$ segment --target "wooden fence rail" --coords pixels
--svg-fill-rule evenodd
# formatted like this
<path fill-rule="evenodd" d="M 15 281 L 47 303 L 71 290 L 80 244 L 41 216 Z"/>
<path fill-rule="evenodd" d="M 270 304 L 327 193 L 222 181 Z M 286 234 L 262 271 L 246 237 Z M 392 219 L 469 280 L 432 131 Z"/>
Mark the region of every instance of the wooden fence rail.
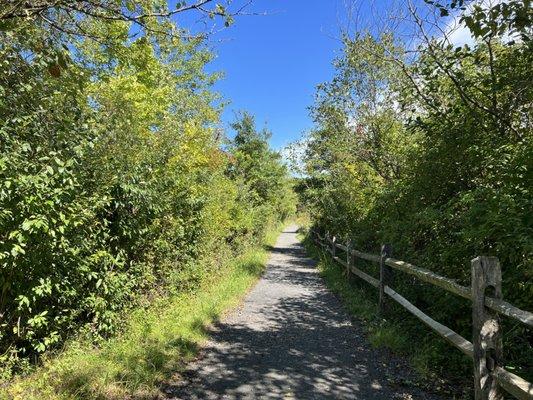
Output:
<path fill-rule="evenodd" d="M 395 301 L 474 361 L 475 400 L 496 400 L 503 399 L 502 389 L 521 400 L 533 400 L 533 384 L 504 369 L 502 361 L 502 335 L 499 319 L 499 313 L 521 322 L 529 327 L 533 327 L 533 313 L 518 308 L 502 299 L 501 282 L 501 269 L 498 259 L 494 257 L 477 257 L 471 261 L 471 287 L 465 287 L 450 279 L 423 268 L 391 258 L 392 247 L 387 244 L 381 245 L 381 255 L 368 254 L 354 249 L 350 240 L 346 240 L 346 245 L 342 244 L 337 237 L 321 236 L 317 231 L 311 231 L 313 241 L 327 250 L 335 261 L 346 267 L 347 271 L 359 277 L 379 290 L 379 308 L 382 313 L 386 308 L 386 295 Z M 392 270 L 396 270 L 412 275 L 425 282 L 439 287 L 454 294 L 472 301 L 472 314 L 473 328 L 472 343 L 451 329 L 434 320 L 390 287 Z M 380 278 L 376 279 L 355 266 L 354 258 L 359 258 L 380 264 Z M 345 260 L 337 255 L 337 248 L 346 254 Z M 492 296 L 486 295 L 489 290 Z"/>

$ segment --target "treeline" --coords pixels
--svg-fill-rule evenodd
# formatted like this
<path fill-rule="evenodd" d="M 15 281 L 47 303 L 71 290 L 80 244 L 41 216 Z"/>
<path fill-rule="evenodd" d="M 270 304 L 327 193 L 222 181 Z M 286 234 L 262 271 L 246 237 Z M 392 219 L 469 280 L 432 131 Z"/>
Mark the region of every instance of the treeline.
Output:
<path fill-rule="evenodd" d="M 293 210 L 290 180 L 278 154 L 268 147 L 268 132 L 256 130 L 252 116 L 242 113 L 233 126 L 236 136 L 231 141 L 217 128 L 221 109 L 218 96 L 211 87 L 218 77 L 204 71 L 212 56 L 203 37 L 189 35 L 174 24 L 171 15 L 188 9 L 167 10 L 162 1 L 111 1 L 93 2 L 45 1 L 41 2 L 5 2 L 0 8 L 0 378 L 6 378 L 47 350 L 58 346 L 75 333 L 99 339 L 114 334 L 121 326 L 125 310 L 159 296 L 194 290 L 204 277 L 217 272 L 217 262 L 242 250 L 245 245 L 258 241 L 269 224 L 285 219 Z M 208 4 L 201 10 L 211 16 L 222 16 L 228 24 L 232 16 L 219 4 L 208 10 Z"/>
<path fill-rule="evenodd" d="M 317 229 L 354 240 L 354 245 L 362 250 L 378 254 L 381 243 L 392 243 L 395 258 L 409 261 L 470 286 L 470 260 L 479 255 L 497 256 L 503 268 L 503 298 L 524 309 L 533 310 L 533 197 L 532 76 L 533 55 L 531 37 L 532 10 L 528 1 L 511 1 L 477 5 L 462 13 L 461 24 L 474 39 L 474 44 L 458 46 L 449 40 L 445 31 L 430 30 L 437 25 L 423 21 L 422 12 L 410 10 L 418 35 L 416 49 L 407 46 L 394 33 L 345 35 L 343 53 L 334 62 L 336 72 L 333 80 L 320 86 L 312 110 L 316 126 L 307 139 L 304 161 L 304 175 L 299 190 Z M 407 278 L 396 277 L 393 286 L 436 319 L 469 337 L 471 330 L 471 312 L 469 303 Z M 400 323 L 419 346 L 411 351 L 426 352 L 426 363 L 431 369 L 469 376 L 471 365 L 458 353 L 453 353 L 444 341 L 439 341 L 418 323 L 407 319 Z M 531 333 L 527 328 L 505 320 L 505 363 L 525 378 L 532 378 Z M 469 2 L 426 2 L 441 16 L 456 14 Z M 389 318 L 404 319 L 406 315 L 400 313 Z"/>

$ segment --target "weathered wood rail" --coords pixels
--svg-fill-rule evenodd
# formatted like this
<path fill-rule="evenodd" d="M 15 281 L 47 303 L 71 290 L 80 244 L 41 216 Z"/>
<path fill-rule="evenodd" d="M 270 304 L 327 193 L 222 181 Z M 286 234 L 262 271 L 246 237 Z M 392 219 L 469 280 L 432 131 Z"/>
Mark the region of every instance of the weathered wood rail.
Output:
<path fill-rule="evenodd" d="M 502 335 L 499 318 L 500 313 L 533 328 L 533 313 L 518 308 L 502 299 L 501 281 L 501 269 L 498 259 L 494 257 L 477 257 L 471 261 L 471 287 L 462 286 L 450 279 L 423 268 L 391 258 L 391 246 L 386 244 L 382 245 L 380 255 L 369 254 L 354 249 L 349 239 L 343 245 L 336 237 L 322 236 L 317 231 L 311 231 L 313 240 L 331 254 L 332 258 L 345 267 L 348 273 L 354 274 L 379 290 L 379 311 L 384 312 L 387 306 L 386 295 L 398 303 L 467 356 L 474 360 L 474 384 L 476 400 L 496 400 L 503 399 L 503 389 L 520 400 L 533 400 L 533 385 L 520 377 L 504 369 L 502 359 Z M 472 318 L 473 328 L 472 343 L 448 327 L 434 320 L 389 286 L 393 269 L 412 275 L 425 282 L 472 301 Z M 378 280 L 355 266 L 355 257 L 380 264 L 380 276 Z M 337 250 L 343 251 L 346 256 L 345 260 L 337 255 Z"/>

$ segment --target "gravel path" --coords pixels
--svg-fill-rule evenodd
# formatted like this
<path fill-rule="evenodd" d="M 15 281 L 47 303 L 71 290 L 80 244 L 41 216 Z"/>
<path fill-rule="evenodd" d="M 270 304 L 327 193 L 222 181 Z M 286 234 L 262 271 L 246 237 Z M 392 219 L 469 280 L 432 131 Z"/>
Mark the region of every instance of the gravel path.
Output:
<path fill-rule="evenodd" d="M 380 351 L 373 350 L 366 340 L 362 329 L 354 324 L 336 297 L 328 290 L 296 237 L 296 226 L 290 226 L 281 234 L 274 248 L 264 276 L 248 295 L 242 305 L 213 328 L 212 337 L 197 360 L 191 363 L 179 381 L 164 388 L 170 399 L 340 399 L 438 399 L 436 395 L 429 395 L 417 388 L 411 388 L 391 382 L 390 377 L 401 377 L 400 381 L 409 382 L 410 373 L 404 362 Z"/>

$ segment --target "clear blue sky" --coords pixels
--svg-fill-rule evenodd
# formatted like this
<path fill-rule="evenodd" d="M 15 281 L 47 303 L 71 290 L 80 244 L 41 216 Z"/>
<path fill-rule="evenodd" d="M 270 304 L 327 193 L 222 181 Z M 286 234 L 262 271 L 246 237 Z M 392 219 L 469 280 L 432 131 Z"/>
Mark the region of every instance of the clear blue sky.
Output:
<path fill-rule="evenodd" d="M 255 116 L 258 127 L 267 126 L 273 133 L 271 145 L 278 149 L 299 137 L 303 131 L 312 127 L 307 108 L 312 102 L 316 85 L 331 78 L 333 73 L 331 63 L 340 46 L 338 39 L 339 25 L 339 13 L 343 13 L 342 1 L 333 0 L 256 0 L 247 11 L 267 11 L 270 15 L 262 16 L 238 16 L 234 25 L 212 37 L 212 45 L 217 56 L 208 69 L 212 71 L 223 71 L 226 77 L 214 87 L 230 102 L 224 113 L 222 121 L 226 124 L 234 119 L 234 112 L 240 110 L 248 110 Z"/>
<path fill-rule="evenodd" d="M 246 12 L 267 12 L 266 16 L 237 16 L 234 25 L 211 36 L 210 45 L 217 57 L 208 67 L 208 71 L 221 71 L 226 76 L 216 84 L 215 88 L 229 104 L 221 118 L 226 128 L 233 119 L 236 111 L 247 110 L 254 115 L 259 128 L 266 126 L 273 134 L 270 144 L 278 150 L 299 138 L 304 132 L 313 126 L 307 109 L 313 102 L 316 85 L 329 80 L 333 77 L 332 61 L 339 53 L 341 49 L 339 38 L 341 27 L 346 29 L 348 20 L 351 34 L 358 29 L 370 28 L 373 33 L 382 28 L 388 14 L 394 9 L 392 0 L 360 0 L 354 2 L 353 14 L 348 18 L 347 0 L 254 0 Z M 198 14 L 190 13 L 181 20 L 194 31 L 206 28 L 203 24 L 194 24 L 198 19 Z M 235 6 L 242 5 L 247 0 L 234 0 Z M 461 40 L 464 29 L 454 33 Z M 414 0 L 415 4 L 424 4 L 424 0 Z"/>

